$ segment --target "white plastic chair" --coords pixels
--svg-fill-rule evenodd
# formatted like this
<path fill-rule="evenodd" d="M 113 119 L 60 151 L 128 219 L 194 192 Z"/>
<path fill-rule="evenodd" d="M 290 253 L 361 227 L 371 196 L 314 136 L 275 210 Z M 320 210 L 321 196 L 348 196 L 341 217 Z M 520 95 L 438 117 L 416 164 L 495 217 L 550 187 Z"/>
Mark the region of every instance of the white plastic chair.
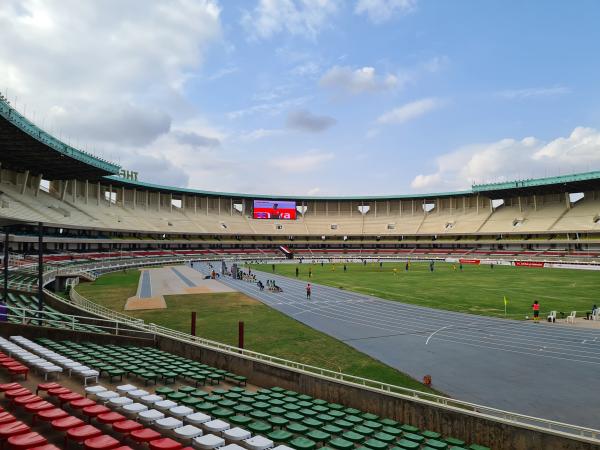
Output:
<path fill-rule="evenodd" d="M 547 320 L 550 322 L 554 323 L 556 320 L 557 311 L 551 311 L 549 315 L 547 316 Z"/>
<path fill-rule="evenodd" d="M 567 323 L 571 323 L 575 324 L 574 323 L 576 315 L 576 311 L 572 311 L 569 316 L 567 316 L 566 321 Z"/>

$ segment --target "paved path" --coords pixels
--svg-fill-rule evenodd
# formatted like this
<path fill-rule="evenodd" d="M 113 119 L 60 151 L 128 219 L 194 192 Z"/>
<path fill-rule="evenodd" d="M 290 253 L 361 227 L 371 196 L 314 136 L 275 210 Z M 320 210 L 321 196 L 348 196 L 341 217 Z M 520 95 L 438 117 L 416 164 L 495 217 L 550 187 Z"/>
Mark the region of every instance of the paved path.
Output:
<path fill-rule="evenodd" d="M 283 293 L 260 292 L 254 284 L 225 277 L 222 282 L 310 326 L 345 342 L 355 348 L 418 379 L 431 374 L 434 387 L 458 399 L 519 413 L 600 429 L 600 402 L 596 395 L 600 372 L 600 331 L 543 323 L 538 324 L 444 311 L 400 303 L 312 283 L 312 300 L 306 301 L 305 282 L 273 274 L 255 271 L 259 280 L 273 279 L 283 289 Z M 198 266 L 200 270 L 207 272 L 207 266 Z"/>

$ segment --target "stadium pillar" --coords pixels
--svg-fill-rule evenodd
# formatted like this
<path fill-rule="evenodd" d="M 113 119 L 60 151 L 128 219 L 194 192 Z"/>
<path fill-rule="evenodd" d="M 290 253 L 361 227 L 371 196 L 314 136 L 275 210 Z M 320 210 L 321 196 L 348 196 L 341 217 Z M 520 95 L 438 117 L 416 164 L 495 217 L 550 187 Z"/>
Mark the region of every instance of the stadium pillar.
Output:
<path fill-rule="evenodd" d="M 194 311 L 192 312 L 191 313 L 191 330 L 190 334 L 193 336 L 196 336 L 196 317 L 197 313 Z"/>
<path fill-rule="evenodd" d="M 5 236 L 4 243 L 4 284 L 3 301 L 6 305 L 7 302 L 8 294 L 9 258 L 9 233 L 10 229 L 7 225 L 4 229 Z"/>
<path fill-rule="evenodd" d="M 244 323 L 243 321 L 239 321 L 238 326 L 238 347 L 239 349 L 243 349 L 244 347 Z"/>
<path fill-rule="evenodd" d="M 39 322 L 41 326 L 43 306 L 43 223 L 39 221 L 38 226 L 38 302 Z"/>

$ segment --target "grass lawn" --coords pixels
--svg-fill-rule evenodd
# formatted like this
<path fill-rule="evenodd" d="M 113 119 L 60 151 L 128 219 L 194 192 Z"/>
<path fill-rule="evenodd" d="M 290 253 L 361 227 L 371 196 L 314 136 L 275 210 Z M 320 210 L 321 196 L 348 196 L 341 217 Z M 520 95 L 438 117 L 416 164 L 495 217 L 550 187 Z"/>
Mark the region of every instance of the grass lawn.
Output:
<path fill-rule="evenodd" d="M 180 331 L 189 332 L 191 311 L 197 311 L 197 334 L 205 338 L 237 346 L 238 342 L 238 321 L 245 321 L 245 348 L 283 358 L 392 384 L 429 392 L 434 392 L 408 376 L 374 359 L 327 335 L 313 329 L 271 308 L 240 293 L 176 295 L 166 297 L 167 310 L 131 311 L 125 313 L 150 323 L 154 323 Z M 135 295 L 140 274 L 136 269 L 125 272 L 118 272 L 102 276 L 92 283 L 82 283 L 75 288 L 82 296 L 122 313 L 127 298 Z"/>
<path fill-rule="evenodd" d="M 591 309 L 593 304 L 600 304 L 600 275 L 594 271 L 558 269 L 547 269 L 504 266 L 464 265 L 462 273 L 457 264 L 454 270 L 452 264 L 436 262 L 434 273 L 429 272 L 429 263 L 412 263 L 407 273 L 404 263 L 386 263 L 380 268 L 379 263 L 359 264 L 347 264 L 347 272 L 343 272 L 343 264 L 312 264 L 281 264 L 275 266 L 275 273 L 295 278 L 295 268 L 299 268 L 299 279 L 308 280 L 309 266 L 312 270 L 312 282 L 355 291 L 391 300 L 437 308 L 476 314 L 504 317 L 504 295 L 508 300 L 508 317 L 524 319 L 527 314 L 531 317 L 531 306 L 534 300 L 539 300 L 541 307 L 540 317 L 552 310 L 568 313 L 573 310 L 578 310 L 578 316 Z M 271 272 L 271 265 L 253 265 L 253 269 Z"/>

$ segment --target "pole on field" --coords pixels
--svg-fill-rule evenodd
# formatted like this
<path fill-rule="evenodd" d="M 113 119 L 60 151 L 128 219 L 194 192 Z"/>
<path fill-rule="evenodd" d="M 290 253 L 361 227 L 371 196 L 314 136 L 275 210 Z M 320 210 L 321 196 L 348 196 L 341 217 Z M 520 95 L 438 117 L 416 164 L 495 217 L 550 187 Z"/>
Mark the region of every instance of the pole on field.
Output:
<path fill-rule="evenodd" d="M 196 312 L 194 311 L 192 312 L 191 313 L 191 333 L 189 333 L 193 336 L 196 336 Z"/>
<path fill-rule="evenodd" d="M 43 287 L 43 272 L 44 268 L 43 261 L 44 250 L 43 231 L 43 223 L 39 221 L 38 226 L 38 294 L 37 292 L 38 299 L 38 303 L 37 310 L 38 308 L 39 325 L 43 324 L 42 323 L 42 319 L 44 306 Z"/>
<path fill-rule="evenodd" d="M 239 321 L 238 326 L 238 347 L 239 349 L 243 349 L 244 347 L 244 323 L 243 321 Z"/>

